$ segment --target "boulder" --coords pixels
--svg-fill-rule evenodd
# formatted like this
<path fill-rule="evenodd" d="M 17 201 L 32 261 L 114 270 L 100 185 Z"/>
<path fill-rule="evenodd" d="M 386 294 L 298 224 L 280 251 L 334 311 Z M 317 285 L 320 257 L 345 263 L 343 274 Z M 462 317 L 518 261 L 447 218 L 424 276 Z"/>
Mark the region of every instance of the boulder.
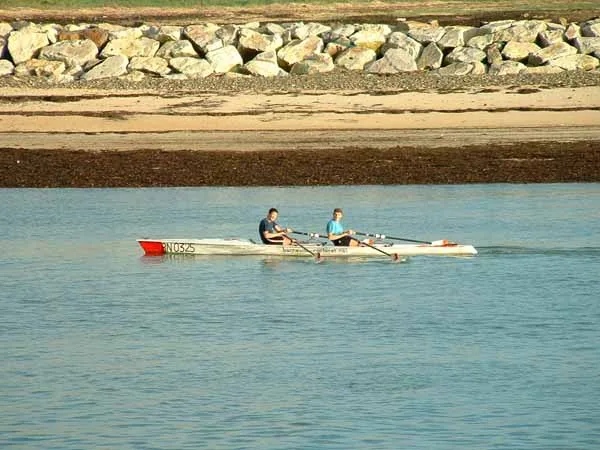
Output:
<path fill-rule="evenodd" d="M 244 65 L 244 69 L 250 74 L 256 76 L 267 77 L 282 76 L 286 76 L 289 74 L 279 67 L 276 61 L 268 60 L 259 60 L 257 54 L 257 58 L 250 61 Z"/>
<path fill-rule="evenodd" d="M 494 42 L 494 34 L 485 34 L 473 37 L 467 41 L 467 46 L 470 47 L 476 48 L 480 50 L 484 50 L 490 45 Z"/>
<path fill-rule="evenodd" d="M 523 61 L 527 60 L 530 54 L 538 52 L 541 48 L 539 46 L 532 42 L 511 41 L 506 44 L 501 53 L 505 60 L 519 61 Z"/>
<path fill-rule="evenodd" d="M 169 63 L 166 59 L 158 57 L 133 57 L 130 61 L 128 67 L 128 71 L 139 71 L 144 73 L 148 73 L 158 75 L 165 75 L 170 73 Z"/>
<path fill-rule="evenodd" d="M 130 38 L 117 39 L 109 41 L 102 51 L 100 55 L 103 58 L 107 58 L 113 56 L 123 56 L 130 58 L 138 56 L 145 57 L 150 57 L 155 55 L 160 46 L 160 42 L 144 37 L 137 39 L 128 39 Z"/>
<path fill-rule="evenodd" d="M 576 24 L 570 24 L 566 29 L 564 34 L 565 40 L 570 41 L 576 39 L 576 38 L 581 36 L 581 31 L 580 27 Z"/>
<path fill-rule="evenodd" d="M 546 26 L 544 22 L 538 21 L 525 21 L 521 22 L 515 22 L 513 26 L 495 33 L 495 41 L 510 42 L 510 41 L 525 42 L 535 42 L 539 33 L 546 30 Z"/>
<path fill-rule="evenodd" d="M 325 53 L 316 53 L 308 56 L 305 59 L 294 64 L 290 70 L 290 74 L 299 75 L 305 75 L 312 74 L 329 72 L 334 69 L 334 64 L 331 56 Z"/>
<path fill-rule="evenodd" d="M 472 72 L 473 68 L 473 64 L 466 62 L 456 62 L 444 67 L 439 68 L 436 72 L 440 75 L 447 76 L 463 76 L 468 74 Z"/>
<path fill-rule="evenodd" d="M 450 52 L 444 59 L 445 64 L 451 64 L 461 62 L 472 63 L 470 62 L 483 61 L 486 57 L 486 53 L 483 51 L 476 48 L 470 47 L 457 47 Z"/>
<path fill-rule="evenodd" d="M 515 61 L 503 61 L 502 63 L 489 65 L 488 74 L 498 76 L 513 75 L 518 74 L 527 70 L 527 67 L 523 64 L 519 62 Z"/>
<path fill-rule="evenodd" d="M 316 36 L 311 36 L 303 40 L 294 40 L 277 51 L 279 65 L 284 69 L 290 69 L 294 64 L 303 60 L 309 55 L 315 53 L 321 53 L 324 45 L 322 40 Z"/>
<path fill-rule="evenodd" d="M 533 66 L 540 66 L 546 64 L 551 60 L 575 54 L 577 53 L 577 49 L 564 42 L 559 42 L 546 47 L 545 47 L 535 52 L 530 53 L 528 59 L 528 65 Z"/>
<path fill-rule="evenodd" d="M 319 36 L 330 31 L 331 31 L 331 27 L 318 23 L 311 22 L 313 23 L 304 24 L 302 23 L 292 27 L 292 37 L 295 39 L 305 39 L 310 36 Z"/>
<path fill-rule="evenodd" d="M 46 33 L 32 32 L 24 30 L 22 31 L 14 31 L 9 34 L 7 48 L 14 64 L 17 65 L 35 57 L 43 47 L 50 45 Z"/>
<path fill-rule="evenodd" d="M 205 56 L 206 60 L 210 63 L 215 73 L 225 73 L 230 71 L 236 67 L 243 65 L 243 60 L 236 48 L 230 45 L 217 50 L 208 52 Z"/>
<path fill-rule="evenodd" d="M 180 40 L 176 41 L 169 41 L 165 43 L 160 47 L 155 56 L 167 59 L 182 57 L 187 57 L 198 58 L 199 56 L 190 41 L 185 40 Z"/>
<path fill-rule="evenodd" d="M 191 25 L 184 28 L 183 33 L 186 38 L 190 40 L 200 54 L 204 55 L 208 51 L 207 47 L 216 40 L 220 40 L 216 35 L 217 30 L 219 30 L 219 26 L 208 22 L 207 24 Z"/>
<path fill-rule="evenodd" d="M 402 72 L 414 71 L 418 70 L 416 62 L 410 53 L 402 49 L 389 49 L 382 58 L 369 64 L 365 67 L 366 71 L 370 73 L 383 74 L 392 74 Z"/>
<path fill-rule="evenodd" d="M 443 36 L 436 42 L 439 48 L 443 49 L 447 49 L 452 48 L 461 47 L 465 46 L 466 42 L 474 36 L 476 36 L 476 32 L 474 27 L 460 26 L 450 26 L 445 28 L 445 32 Z"/>
<path fill-rule="evenodd" d="M 169 42 L 180 41 L 182 37 L 183 31 L 182 27 L 178 26 L 149 26 L 143 30 L 143 35 L 147 38 L 155 40 L 162 44 Z"/>
<path fill-rule="evenodd" d="M 600 38 L 600 21 L 591 21 L 583 24 L 582 24 L 581 28 L 581 32 L 582 36 L 587 37 L 595 37 Z"/>
<path fill-rule="evenodd" d="M 248 60 L 254 58 L 257 54 L 274 50 L 275 51 L 283 46 L 283 40 L 281 35 L 276 35 L 262 34 L 250 29 L 241 29 L 239 39 L 238 50 L 244 59 Z"/>
<path fill-rule="evenodd" d="M 404 49 L 408 53 L 412 55 L 415 60 L 419 57 L 423 48 L 422 44 L 421 44 L 407 35 L 401 32 L 392 32 L 388 37 L 385 43 L 381 48 L 381 53 L 384 54 L 388 50 L 392 48 L 397 48 Z"/>
<path fill-rule="evenodd" d="M 547 30 L 540 33 L 538 37 L 538 40 L 543 48 L 557 43 L 564 42 L 564 30 Z"/>
<path fill-rule="evenodd" d="M 173 69 L 189 78 L 205 78 L 215 72 L 209 62 L 203 59 L 188 57 L 176 57 L 169 60 L 169 64 Z"/>
<path fill-rule="evenodd" d="M 0 60 L 0 77 L 3 76 L 12 75 L 14 72 L 14 66 L 10 61 L 6 60 Z"/>
<path fill-rule="evenodd" d="M 64 73 L 66 68 L 64 62 L 58 61 L 53 61 L 34 59 L 30 59 L 16 66 L 14 71 L 15 75 L 22 76 L 54 77 Z"/>
<path fill-rule="evenodd" d="M 573 44 L 581 54 L 588 54 L 600 51 L 600 37 L 579 37 L 573 40 Z"/>
<path fill-rule="evenodd" d="M 67 67 L 82 66 L 96 59 L 98 55 L 98 49 L 94 43 L 88 39 L 83 40 L 64 40 L 43 48 L 40 52 L 39 58 L 47 60 L 60 61 L 64 62 Z"/>
<path fill-rule="evenodd" d="M 432 42 L 425 47 L 417 61 L 417 66 L 419 70 L 434 70 L 439 68 L 442 66 L 444 55 L 440 48 L 438 47 L 436 43 Z"/>
<path fill-rule="evenodd" d="M 81 77 L 84 80 L 91 80 L 114 77 L 117 77 L 127 73 L 127 68 L 129 60 L 126 56 L 120 55 L 110 56 L 100 63 L 96 65 Z"/>
<path fill-rule="evenodd" d="M 480 29 L 488 33 L 495 34 L 507 29 L 511 27 L 515 24 L 515 21 L 510 19 L 506 20 L 493 21 L 488 23 L 480 27 Z"/>
<path fill-rule="evenodd" d="M 328 54 L 333 57 L 346 50 L 349 48 L 354 48 L 354 44 L 350 40 L 349 38 L 343 37 L 338 37 L 336 40 L 328 43 L 327 44 L 324 50 L 324 52 Z"/>
<path fill-rule="evenodd" d="M 351 35 L 349 38 L 354 45 L 354 46 L 371 49 L 376 52 L 386 43 L 386 36 L 382 32 L 378 30 L 368 29 L 363 29 Z"/>
<path fill-rule="evenodd" d="M 445 33 L 445 29 L 438 26 L 434 26 L 428 25 L 423 27 L 411 28 L 408 32 L 408 36 L 420 43 L 426 45 L 432 42 L 436 43 L 442 38 Z"/>
<path fill-rule="evenodd" d="M 8 23 L 4 22 L 0 22 L 0 38 L 6 38 L 13 30 L 12 26 Z"/>
<path fill-rule="evenodd" d="M 593 70 L 599 67 L 600 63 L 599 59 L 589 55 L 575 54 L 551 60 L 548 63 L 549 65 L 557 67 L 570 71 L 578 70 L 589 71 Z"/>
<path fill-rule="evenodd" d="M 62 41 L 69 40 L 73 41 L 89 39 L 95 44 L 98 49 L 102 49 L 108 41 L 108 33 L 106 30 L 96 27 L 92 27 L 79 30 L 71 30 L 73 31 L 65 30 L 59 32 L 58 37 L 58 41 Z"/>
<path fill-rule="evenodd" d="M 365 65 L 369 64 L 377 59 L 377 53 L 371 49 L 358 47 L 350 48 L 340 53 L 335 59 L 335 64 L 348 70 L 364 70 Z"/>

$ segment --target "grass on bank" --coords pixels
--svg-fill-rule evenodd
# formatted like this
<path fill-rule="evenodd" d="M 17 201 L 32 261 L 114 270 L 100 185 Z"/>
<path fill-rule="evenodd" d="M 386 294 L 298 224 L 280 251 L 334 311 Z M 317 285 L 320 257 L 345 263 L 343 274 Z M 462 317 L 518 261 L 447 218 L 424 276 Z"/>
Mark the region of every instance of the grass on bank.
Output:
<path fill-rule="evenodd" d="M 600 0 L 508 0 L 502 1 L 494 0 L 432 1 L 412 0 L 388 0 L 384 1 L 358 0 L 309 0 L 296 1 L 274 0 L 112 0 L 108 2 L 100 0 L 0 0 L 0 9 L 13 9 L 22 8 L 48 10 L 57 9 L 106 8 L 138 8 L 145 7 L 174 9 L 179 8 L 230 7 L 243 7 L 298 4 L 331 5 L 332 3 L 355 4 L 372 4 L 374 10 L 383 5 L 394 5 L 427 11 L 436 10 L 450 13 L 488 11 L 497 10 L 512 11 L 574 10 L 578 9 L 589 10 L 600 10 Z"/>

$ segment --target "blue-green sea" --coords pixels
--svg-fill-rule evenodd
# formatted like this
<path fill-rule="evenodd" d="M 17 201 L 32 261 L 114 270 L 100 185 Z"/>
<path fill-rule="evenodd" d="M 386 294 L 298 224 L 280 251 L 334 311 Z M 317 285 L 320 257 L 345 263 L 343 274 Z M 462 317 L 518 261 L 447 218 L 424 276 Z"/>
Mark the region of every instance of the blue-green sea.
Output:
<path fill-rule="evenodd" d="M 0 448 L 32 449 L 600 449 L 600 184 L 503 185 L 451 186 L 374 186 L 289 188 L 49 189 L 0 189 Z M 315 262 L 312 258 L 286 259 L 251 257 L 144 257 L 136 238 L 257 237 L 258 223 L 272 205 L 280 210 L 280 223 L 303 231 L 322 233 L 334 207 L 343 207 L 345 228 L 422 240 L 448 239 L 476 246 L 480 255 L 471 258 L 413 257 L 400 264 L 387 259 Z"/>

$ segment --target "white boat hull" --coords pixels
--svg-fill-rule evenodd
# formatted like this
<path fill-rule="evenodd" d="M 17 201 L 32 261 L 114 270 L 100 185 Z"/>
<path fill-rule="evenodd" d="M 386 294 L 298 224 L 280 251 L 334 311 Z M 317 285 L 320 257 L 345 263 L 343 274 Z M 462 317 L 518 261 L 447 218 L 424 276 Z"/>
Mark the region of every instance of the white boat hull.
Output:
<path fill-rule="evenodd" d="M 477 250 L 471 245 L 452 244 L 446 241 L 442 244 L 379 244 L 374 245 L 379 251 L 369 246 L 349 247 L 339 247 L 314 243 L 302 243 L 303 248 L 298 245 L 270 245 L 258 244 L 248 239 L 138 239 L 139 244 L 147 255 L 179 254 L 198 255 L 254 255 L 292 257 L 309 257 L 317 255 L 321 257 L 385 257 L 389 255 L 406 256 L 432 255 L 439 256 L 472 256 L 477 254 Z"/>

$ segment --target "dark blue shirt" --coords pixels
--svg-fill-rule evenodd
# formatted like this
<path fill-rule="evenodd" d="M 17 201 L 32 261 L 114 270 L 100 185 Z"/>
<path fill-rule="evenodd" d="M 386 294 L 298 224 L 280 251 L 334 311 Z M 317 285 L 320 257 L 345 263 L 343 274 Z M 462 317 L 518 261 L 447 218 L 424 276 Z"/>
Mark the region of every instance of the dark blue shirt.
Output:
<path fill-rule="evenodd" d="M 264 235 L 265 230 L 266 231 L 271 233 L 275 233 L 277 232 L 275 228 L 278 225 L 274 222 L 270 222 L 267 218 L 263 218 L 265 219 L 262 219 L 259 225 L 259 235 L 262 242 L 268 244 L 272 242 L 268 240 L 267 240 Z"/>

